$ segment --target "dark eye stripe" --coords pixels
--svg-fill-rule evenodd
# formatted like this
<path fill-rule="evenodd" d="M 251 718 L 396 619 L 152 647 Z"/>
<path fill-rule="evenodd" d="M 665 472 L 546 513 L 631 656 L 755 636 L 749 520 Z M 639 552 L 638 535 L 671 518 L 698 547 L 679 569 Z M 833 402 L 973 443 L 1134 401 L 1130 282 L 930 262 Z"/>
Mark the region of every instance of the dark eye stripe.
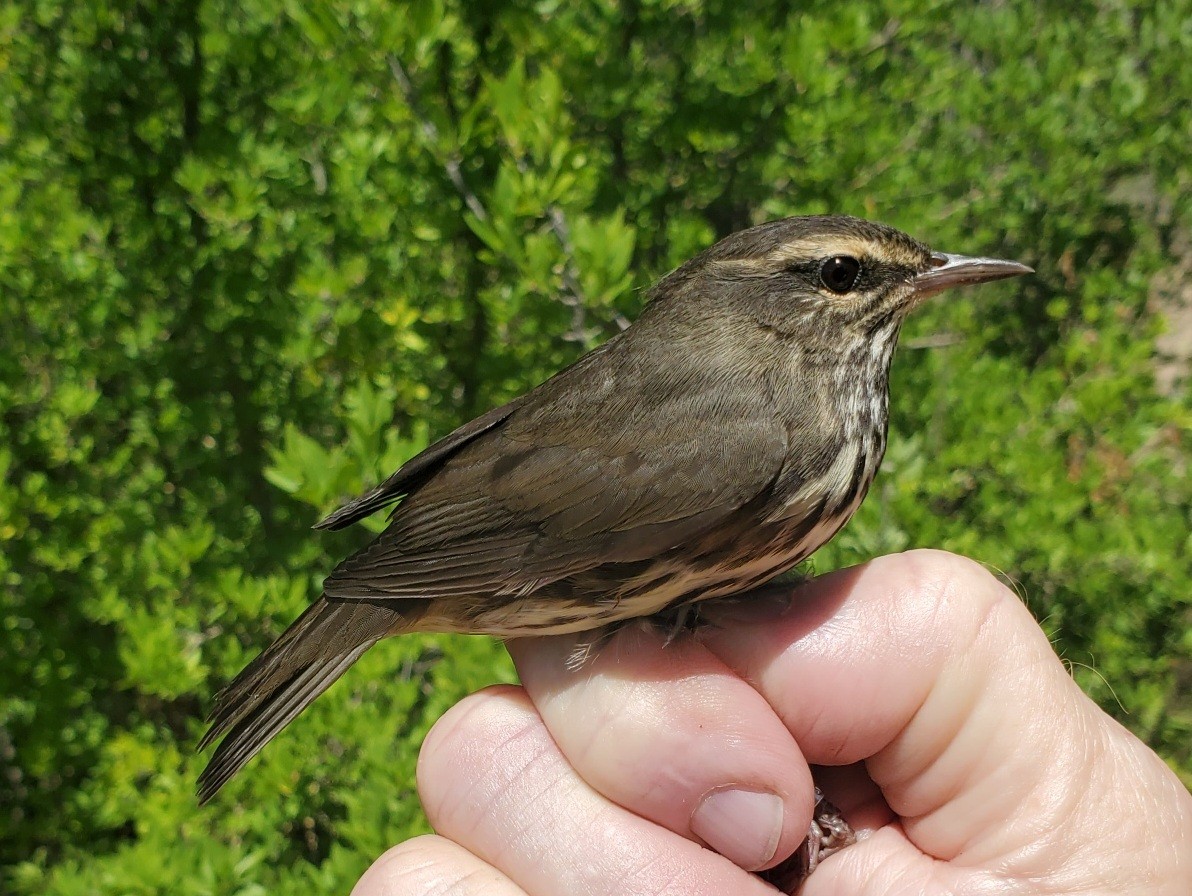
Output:
<path fill-rule="evenodd" d="M 854 294 L 868 291 L 896 281 L 901 281 L 914 274 L 909 268 L 888 262 L 866 258 L 860 260 L 861 266 L 859 276 L 849 293 Z M 821 290 L 826 288 L 821 281 L 820 270 L 826 259 L 822 258 L 814 259 L 802 259 L 786 263 L 782 269 L 783 273 L 798 279 Z M 846 293 L 835 293 L 840 296 Z"/>
<path fill-rule="evenodd" d="M 818 279 L 818 271 L 821 261 L 813 259 L 811 260 L 805 260 L 793 261 L 786 264 L 784 268 L 786 272 L 795 276 L 816 280 Z"/>

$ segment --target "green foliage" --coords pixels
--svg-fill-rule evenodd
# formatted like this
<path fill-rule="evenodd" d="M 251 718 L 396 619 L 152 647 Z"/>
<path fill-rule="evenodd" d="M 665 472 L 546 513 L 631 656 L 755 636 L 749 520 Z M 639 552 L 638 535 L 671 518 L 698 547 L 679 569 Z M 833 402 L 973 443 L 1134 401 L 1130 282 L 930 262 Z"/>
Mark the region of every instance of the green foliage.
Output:
<path fill-rule="evenodd" d="M 886 220 L 953 252 L 1003 254 L 1035 265 L 1036 278 L 938 301 L 912 322 L 895 366 L 892 448 L 870 501 L 815 564 L 822 569 L 909 546 L 936 545 L 969 554 L 1005 574 L 1046 625 L 1083 685 L 1192 780 L 1190 576 L 1189 398 L 1155 390 L 1156 276 L 1189 258 L 1192 10 L 1188 3 L 939 5 L 929 12 L 904 0 L 841 4 L 695 1 L 570 4 L 354 3 L 14 1 L 0 10 L 0 868 L 0 888 L 29 893 L 253 893 L 343 890 L 384 847 L 423 828 L 412 787 L 417 746 L 433 721 L 463 693 L 513 675 L 500 647 L 482 639 L 410 636 L 374 650 L 207 809 L 194 806 L 195 744 L 211 693 L 303 608 L 328 568 L 367 533 L 310 534 L 309 523 L 456 424 L 543 379 L 637 312 L 647 283 L 726 232 L 783 214 L 840 211 Z"/>

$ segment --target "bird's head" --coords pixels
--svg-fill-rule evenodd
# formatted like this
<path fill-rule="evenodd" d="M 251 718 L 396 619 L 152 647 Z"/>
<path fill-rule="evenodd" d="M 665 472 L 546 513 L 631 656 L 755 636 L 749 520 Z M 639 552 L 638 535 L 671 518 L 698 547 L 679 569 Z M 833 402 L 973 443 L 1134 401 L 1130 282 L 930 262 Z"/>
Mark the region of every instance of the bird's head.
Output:
<path fill-rule="evenodd" d="M 673 295 L 687 305 L 693 300 L 737 314 L 746 314 L 766 329 L 796 341 L 809 350 L 819 346 L 833 352 L 852 343 L 892 347 L 903 319 L 926 298 L 951 287 L 1003 279 L 1031 272 L 1031 268 L 1013 261 L 952 255 L 936 251 L 892 227 L 846 216 L 790 217 L 732 234 L 674 272 L 660 284 L 656 296 Z"/>

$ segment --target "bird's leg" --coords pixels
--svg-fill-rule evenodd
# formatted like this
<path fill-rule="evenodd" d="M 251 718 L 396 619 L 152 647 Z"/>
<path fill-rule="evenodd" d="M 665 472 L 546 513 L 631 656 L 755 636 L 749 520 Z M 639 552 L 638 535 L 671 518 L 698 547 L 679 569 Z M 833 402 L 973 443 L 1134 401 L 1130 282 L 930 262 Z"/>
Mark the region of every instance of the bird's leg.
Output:
<path fill-rule="evenodd" d="M 856 835 L 837 807 L 825 798 L 821 790 L 816 787 L 816 805 L 808 836 L 796 852 L 778 866 L 761 874 L 764 879 L 786 893 L 795 893 L 804 881 L 825 858 L 856 842 Z"/>
<path fill-rule="evenodd" d="M 695 632 L 706 623 L 701 617 L 699 603 L 686 603 L 650 618 L 650 623 L 661 630 L 664 634 L 664 647 L 668 646 L 676 640 L 680 635 Z"/>
<path fill-rule="evenodd" d="M 588 639 L 577 643 L 564 664 L 569 671 L 576 671 L 592 660 L 623 626 L 637 624 L 661 633 L 664 638 L 664 646 L 670 646 L 677 638 L 686 633 L 696 634 L 703 629 L 719 625 L 701 612 L 706 603 L 722 606 L 759 600 L 770 600 L 789 605 L 792 590 L 812 578 L 804 565 L 782 573 L 770 581 L 735 594 L 723 595 L 705 601 L 689 600 L 669 606 L 649 616 L 623 620 L 592 631 Z"/>
<path fill-rule="evenodd" d="M 816 787 L 816 807 L 806 844 L 809 854 L 808 873 L 810 873 L 820 861 L 855 843 L 857 839 L 855 832 L 835 805 L 825 798 L 821 790 Z"/>
<path fill-rule="evenodd" d="M 701 618 L 698 604 L 691 602 L 670 607 L 650 616 L 630 619 L 610 624 L 590 632 L 584 641 L 577 642 L 564 664 L 569 671 L 577 671 L 593 659 L 624 626 L 639 625 L 664 634 L 664 647 L 671 645 L 683 633 L 695 632 L 709 623 Z"/>
<path fill-rule="evenodd" d="M 683 634 L 695 633 L 711 624 L 709 620 L 704 619 L 701 613 L 701 602 L 688 601 L 683 603 L 671 605 L 658 612 L 646 617 L 641 617 L 635 620 L 627 620 L 625 624 L 638 624 L 649 630 L 661 633 L 664 639 L 663 646 L 668 647 Z"/>

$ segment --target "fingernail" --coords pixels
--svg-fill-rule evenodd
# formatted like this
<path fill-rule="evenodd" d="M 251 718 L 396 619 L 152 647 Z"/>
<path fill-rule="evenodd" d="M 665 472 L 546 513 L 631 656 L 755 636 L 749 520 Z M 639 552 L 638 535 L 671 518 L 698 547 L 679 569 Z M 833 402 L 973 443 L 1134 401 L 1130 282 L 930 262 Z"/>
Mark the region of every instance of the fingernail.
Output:
<path fill-rule="evenodd" d="M 734 788 L 713 790 L 705 795 L 691 817 L 690 825 L 692 832 L 711 848 L 747 871 L 754 871 L 763 867 L 774 857 L 783 828 L 784 808 L 782 799 L 774 793 Z"/>

